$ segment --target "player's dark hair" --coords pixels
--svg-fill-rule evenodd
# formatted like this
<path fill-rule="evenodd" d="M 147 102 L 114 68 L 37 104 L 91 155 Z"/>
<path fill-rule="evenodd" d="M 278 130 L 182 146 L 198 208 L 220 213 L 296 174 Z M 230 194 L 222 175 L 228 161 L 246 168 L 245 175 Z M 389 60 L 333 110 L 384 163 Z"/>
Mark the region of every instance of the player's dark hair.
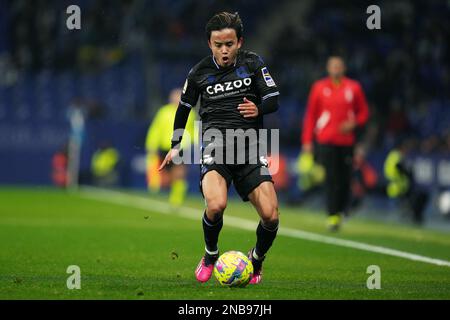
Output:
<path fill-rule="evenodd" d="M 240 17 L 238 13 L 221 12 L 221 13 L 216 14 L 210 19 L 206 25 L 206 34 L 209 41 L 212 31 L 218 31 L 227 28 L 235 29 L 238 40 L 242 37 L 243 29 L 243 25 Z"/>

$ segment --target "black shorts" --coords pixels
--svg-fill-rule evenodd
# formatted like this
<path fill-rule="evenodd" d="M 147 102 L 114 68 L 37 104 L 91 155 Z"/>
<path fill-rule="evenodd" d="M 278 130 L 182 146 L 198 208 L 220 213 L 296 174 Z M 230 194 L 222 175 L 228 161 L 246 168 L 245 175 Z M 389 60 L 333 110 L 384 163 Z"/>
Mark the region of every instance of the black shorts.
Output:
<path fill-rule="evenodd" d="M 232 182 L 237 192 L 243 201 L 249 201 L 248 195 L 264 181 L 269 181 L 273 183 L 273 181 L 268 169 L 267 164 L 260 161 L 255 164 L 201 164 L 200 173 L 200 190 L 203 196 L 202 184 L 202 180 L 205 174 L 210 171 L 217 171 L 226 181 L 228 189 Z"/>

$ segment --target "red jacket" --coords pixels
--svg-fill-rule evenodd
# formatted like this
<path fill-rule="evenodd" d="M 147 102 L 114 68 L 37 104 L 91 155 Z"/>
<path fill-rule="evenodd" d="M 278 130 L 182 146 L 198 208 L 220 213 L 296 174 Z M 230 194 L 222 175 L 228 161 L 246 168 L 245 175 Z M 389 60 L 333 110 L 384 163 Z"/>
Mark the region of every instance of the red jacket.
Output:
<path fill-rule="evenodd" d="M 333 84 L 329 77 L 316 81 L 313 85 L 309 96 L 304 119 L 302 137 L 302 144 L 312 143 L 314 136 L 319 144 L 330 144 L 340 146 L 352 146 L 355 142 L 355 136 L 353 132 L 344 134 L 340 131 L 340 127 L 343 122 L 349 120 L 354 119 L 358 126 L 362 126 L 367 122 L 369 114 L 367 102 L 361 86 L 357 81 L 344 77 L 339 85 Z"/>

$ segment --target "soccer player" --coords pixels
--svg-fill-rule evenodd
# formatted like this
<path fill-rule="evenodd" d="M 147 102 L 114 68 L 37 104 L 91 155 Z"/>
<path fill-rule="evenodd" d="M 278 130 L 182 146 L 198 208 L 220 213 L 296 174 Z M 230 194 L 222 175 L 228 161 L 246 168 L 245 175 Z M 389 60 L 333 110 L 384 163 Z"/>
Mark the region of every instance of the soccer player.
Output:
<path fill-rule="evenodd" d="M 250 145 L 260 141 L 247 141 L 245 151 L 245 162 L 239 165 L 235 155 L 233 161 L 229 164 L 228 143 L 221 144 L 216 140 L 208 140 L 207 135 L 210 129 L 225 134 L 227 129 L 257 130 L 261 128 L 263 115 L 276 111 L 278 107 L 278 89 L 262 59 L 256 53 L 241 50 L 243 26 L 238 13 L 221 12 L 213 16 L 206 25 L 207 41 L 212 54 L 206 57 L 191 69 L 186 80 L 174 124 L 174 131 L 184 127 L 190 111 L 200 97 L 199 113 L 201 120 L 203 137 L 200 186 L 206 205 L 202 220 L 205 245 L 205 252 L 195 272 L 198 281 L 205 282 L 210 279 L 216 261 L 219 255 L 218 239 L 223 223 L 223 215 L 227 202 L 227 191 L 232 182 L 243 201 L 250 201 L 260 216 L 260 220 L 256 232 L 256 244 L 249 252 L 255 273 L 249 283 L 256 284 L 262 280 L 262 263 L 277 234 L 279 219 L 277 198 L 266 160 L 252 153 Z M 178 155 L 180 141 L 173 135 L 172 148 L 161 165 L 161 169 Z M 227 160 L 223 164 L 218 159 L 217 153 L 209 152 L 211 145 L 221 148 L 226 144 Z"/>
<path fill-rule="evenodd" d="M 154 193 L 158 192 L 163 184 L 163 180 L 168 182 L 170 186 L 169 203 L 175 208 L 180 206 L 184 201 L 187 192 L 188 186 L 186 179 L 187 170 L 184 165 L 175 166 L 171 165 L 166 166 L 165 172 L 159 172 L 158 169 L 167 152 L 171 149 L 171 132 L 168 133 L 167 126 L 173 123 L 181 95 L 181 88 L 174 88 L 169 95 L 169 102 L 161 107 L 156 114 L 150 125 L 148 130 L 145 144 L 147 153 L 147 181 L 149 190 Z M 195 113 L 191 112 L 186 127 L 186 131 L 189 135 L 189 139 L 183 139 L 184 146 L 195 141 L 194 129 Z"/>
<path fill-rule="evenodd" d="M 341 224 L 343 215 L 346 211 L 350 200 L 350 188 L 352 168 L 353 147 L 355 143 L 355 129 L 362 126 L 367 122 L 369 114 L 366 99 L 361 85 L 356 81 L 345 76 L 346 66 L 341 56 L 330 56 L 327 62 L 327 71 L 329 76 L 314 83 L 310 93 L 304 118 L 302 137 L 302 152 L 309 153 L 313 152 L 313 140 L 315 139 L 319 146 L 319 156 L 325 168 L 325 182 L 326 202 L 328 214 L 328 227 L 330 231 L 337 231 Z"/>

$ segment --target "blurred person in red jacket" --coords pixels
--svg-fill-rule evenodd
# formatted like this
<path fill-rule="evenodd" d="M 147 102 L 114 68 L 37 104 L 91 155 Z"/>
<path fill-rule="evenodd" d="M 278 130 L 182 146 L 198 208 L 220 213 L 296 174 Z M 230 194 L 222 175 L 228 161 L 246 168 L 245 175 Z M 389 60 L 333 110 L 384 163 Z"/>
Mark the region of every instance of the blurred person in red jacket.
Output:
<path fill-rule="evenodd" d="M 53 184 L 58 187 L 65 188 L 67 187 L 68 177 L 68 144 L 64 144 L 52 157 L 51 168 L 52 166 L 51 176 Z"/>
<path fill-rule="evenodd" d="M 378 186 L 378 175 L 374 167 L 367 161 L 365 148 L 360 144 L 355 146 L 353 162 L 353 171 L 351 183 L 351 190 L 352 194 L 350 206 L 352 209 L 356 208 L 361 205 L 363 200 L 367 193 L 372 192 L 378 192 L 382 190 L 382 188 Z"/>
<path fill-rule="evenodd" d="M 358 81 L 349 78 L 345 76 L 346 67 L 343 58 L 339 56 L 330 56 L 327 62 L 327 71 L 329 76 L 319 80 L 314 83 L 310 92 L 303 122 L 302 143 L 302 152 L 313 152 L 313 143 L 317 142 L 321 161 L 325 168 L 326 176 L 325 186 L 327 211 L 329 216 L 327 221 L 328 227 L 331 231 L 337 231 L 341 224 L 343 215 L 346 211 L 350 200 L 353 150 L 356 139 L 354 130 L 365 125 L 369 116 L 368 105 L 362 88 Z"/>

